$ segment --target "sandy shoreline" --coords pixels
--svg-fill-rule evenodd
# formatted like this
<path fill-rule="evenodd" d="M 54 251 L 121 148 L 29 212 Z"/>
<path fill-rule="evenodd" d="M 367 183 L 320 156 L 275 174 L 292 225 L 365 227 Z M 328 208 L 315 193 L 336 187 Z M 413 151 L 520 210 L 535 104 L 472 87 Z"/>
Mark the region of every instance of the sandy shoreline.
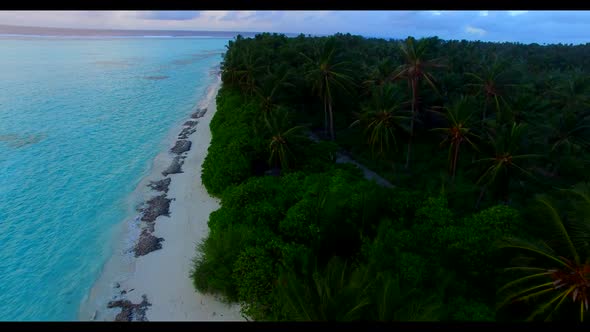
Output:
<path fill-rule="evenodd" d="M 154 239 L 162 238 L 161 248 L 136 258 L 130 250 L 129 236 L 133 237 L 134 247 L 142 228 L 150 224 L 139 220 L 130 220 L 123 223 L 121 233 L 127 233 L 127 239 L 122 239 L 125 254 L 116 255 L 107 263 L 101 276 L 81 307 L 79 316 L 80 320 L 112 321 L 121 312 L 120 308 L 107 309 L 107 304 L 111 301 L 129 301 L 135 305 L 133 320 L 138 320 L 139 315 L 150 321 L 244 321 L 237 305 L 228 305 L 212 296 L 198 293 L 195 289 L 189 275 L 193 265 L 192 261 L 197 253 L 196 246 L 208 233 L 207 221 L 211 212 L 219 208 L 219 201 L 208 194 L 201 182 L 201 167 L 211 140 L 209 124 L 216 110 L 215 97 L 222 82 L 217 75 L 214 84 L 208 87 L 206 98 L 200 103 L 199 108 L 207 108 L 206 113 L 202 117 L 186 120 L 199 122 L 195 125 L 186 125 L 181 127 L 168 148 L 156 157 L 149 175 L 144 178 L 138 186 L 138 190 L 144 190 L 148 198 L 165 194 L 169 200 L 169 215 L 159 215 L 155 220 L 153 231 L 150 236 Z M 185 137 L 190 142 L 190 150 L 177 155 L 169 151 L 178 139 L 178 135 L 184 128 L 193 129 Z M 167 178 L 171 179 L 167 193 L 147 189 L 148 182 L 161 180 Z M 162 175 L 162 171 L 166 170 L 178 155 L 183 162 L 182 173 Z M 139 306 L 145 295 L 148 305 Z"/>

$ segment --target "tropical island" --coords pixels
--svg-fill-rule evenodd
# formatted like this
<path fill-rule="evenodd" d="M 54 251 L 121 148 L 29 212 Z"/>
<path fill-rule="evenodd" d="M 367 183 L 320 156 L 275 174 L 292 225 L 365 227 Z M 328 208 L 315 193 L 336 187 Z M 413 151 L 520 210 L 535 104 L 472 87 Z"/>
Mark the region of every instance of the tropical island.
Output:
<path fill-rule="evenodd" d="M 587 320 L 590 291 L 590 189 L 588 185 L 590 93 L 590 45 L 548 45 L 429 39 L 385 40 L 342 34 L 325 37 L 295 36 L 266 33 L 230 41 L 221 66 L 222 86 L 217 96 L 217 110 L 210 123 L 212 138 L 202 169 L 202 182 L 210 194 L 221 199 L 221 207 L 208 217 L 209 235 L 199 245 L 191 276 L 198 292 L 221 295 L 227 302 L 238 302 L 248 319 L 265 321 L 366 320 L 391 321 L 462 321 Z"/>

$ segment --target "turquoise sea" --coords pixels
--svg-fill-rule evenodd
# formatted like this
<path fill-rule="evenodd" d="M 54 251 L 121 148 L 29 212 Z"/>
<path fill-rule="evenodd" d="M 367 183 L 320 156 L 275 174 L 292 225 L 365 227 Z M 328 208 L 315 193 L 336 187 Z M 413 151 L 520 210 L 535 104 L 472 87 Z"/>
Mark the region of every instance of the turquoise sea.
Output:
<path fill-rule="evenodd" d="M 62 321 L 76 320 L 80 304 L 98 277 L 104 264 L 112 254 L 113 231 L 128 215 L 127 197 L 149 170 L 151 161 L 162 149 L 163 140 L 171 128 L 187 117 L 215 79 L 211 73 L 219 63 L 229 38 L 40 38 L 0 37 L 0 321 Z"/>

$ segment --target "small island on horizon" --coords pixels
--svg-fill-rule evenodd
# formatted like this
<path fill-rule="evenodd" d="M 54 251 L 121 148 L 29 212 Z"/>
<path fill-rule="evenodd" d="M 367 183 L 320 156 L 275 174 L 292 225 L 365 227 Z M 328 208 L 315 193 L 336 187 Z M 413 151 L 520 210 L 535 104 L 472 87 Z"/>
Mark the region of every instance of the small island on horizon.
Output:
<path fill-rule="evenodd" d="M 152 37 L 207 37 L 232 38 L 241 35 L 245 37 L 252 37 L 261 32 L 219 31 L 193 30 L 158 30 L 152 29 L 148 30 L 130 29 L 106 29 L 66 28 L 35 26 L 28 26 L 6 25 L 0 24 L 0 36 L 5 35 L 36 36 L 71 37 L 143 37 L 147 36 Z M 295 36 L 295 34 L 285 34 L 289 36 Z"/>

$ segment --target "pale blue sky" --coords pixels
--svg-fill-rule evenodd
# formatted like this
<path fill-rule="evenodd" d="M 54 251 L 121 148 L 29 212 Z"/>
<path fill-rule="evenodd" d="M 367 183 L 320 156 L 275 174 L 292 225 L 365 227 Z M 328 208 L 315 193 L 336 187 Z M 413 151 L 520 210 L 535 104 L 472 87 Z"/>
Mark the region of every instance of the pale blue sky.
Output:
<path fill-rule="evenodd" d="M 315 34 L 330 34 L 338 32 L 388 38 L 402 38 L 411 35 L 416 37 L 435 36 L 445 39 L 461 39 L 495 41 L 507 41 L 529 43 L 590 43 L 590 11 L 0 11 L 0 24 L 82 28 L 141 29 L 256 31 Z"/>

